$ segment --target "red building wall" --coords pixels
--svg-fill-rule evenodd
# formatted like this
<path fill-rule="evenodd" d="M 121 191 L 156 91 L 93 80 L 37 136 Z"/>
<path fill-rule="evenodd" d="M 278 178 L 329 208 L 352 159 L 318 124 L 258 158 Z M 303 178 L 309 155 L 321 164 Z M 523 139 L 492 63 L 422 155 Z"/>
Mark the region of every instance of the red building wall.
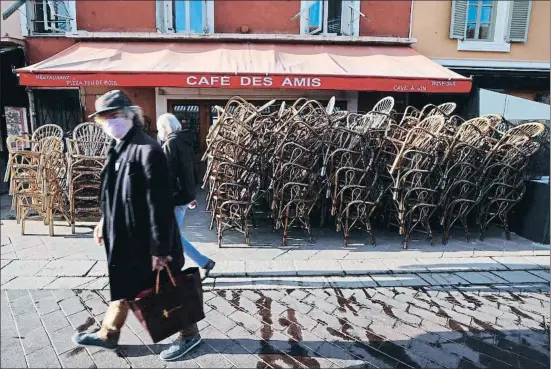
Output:
<path fill-rule="evenodd" d="M 152 121 L 152 127 L 155 127 L 156 112 L 155 97 L 155 88 L 128 88 L 122 87 L 118 88 L 125 93 L 131 99 L 132 103 L 139 106 L 143 109 L 144 115 L 148 116 Z M 95 103 L 97 95 L 102 95 L 113 88 L 87 87 L 85 90 L 85 117 L 91 114 L 95 111 Z"/>
<path fill-rule="evenodd" d="M 232 0 L 234 1 L 214 1 L 215 32 L 224 33 L 239 33 L 242 25 L 248 25 L 251 34 L 300 34 L 300 19 L 289 20 L 300 11 L 300 0 L 253 1 Z"/>
<path fill-rule="evenodd" d="M 409 37 L 411 6 L 412 0 L 382 0 L 368 1 L 362 0 L 360 4 L 360 10 L 365 14 L 367 18 L 360 18 L 360 36 L 382 36 L 405 37 Z"/>
<path fill-rule="evenodd" d="M 103 31 L 118 32 L 156 32 L 156 8 L 155 1 L 141 1 L 129 0 L 119 1 L 97 0 L 80 0 L 76 2 L 77 24 L 77 29 L 93 32 Z"/>
<path fill-rule="evenodd" d="M 28 65 L 34 64 L 50 57 L 64 50 L 73 45 L 74 41 L 75 40 L 63 37 L 27 37 L 25 40 L 25 51 Z"/>

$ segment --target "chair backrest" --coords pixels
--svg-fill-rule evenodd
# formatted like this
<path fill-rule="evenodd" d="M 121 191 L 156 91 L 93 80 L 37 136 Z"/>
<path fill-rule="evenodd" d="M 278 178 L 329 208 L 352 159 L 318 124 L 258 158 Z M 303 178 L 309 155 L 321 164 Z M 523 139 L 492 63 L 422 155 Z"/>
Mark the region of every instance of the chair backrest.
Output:
<path fill-rule="evenodd" d="M 73 139 L 81 142 L 79 147 L 83 150 L 78 154 L 90 156 L 102 156 L 105 151 L 105 146 L 109 143 L 110 139 L 99 124 L 91 122 L 86 122 L 78 125 L 73 132 Z"/>
<path fill-rule="evenodd" d="M 455 111 L 457 105 L 455 104 L 457 103 L 449 102 L 447 103 L 445 103 L 438 106 L 439 111 L 445 115 L 446 116 L 448 116 Z"/>
<path fill-rule="evenodd" d="M 39 141 L 44 138 L 49 137 L 54 137 L 63 138 L 63 131 L 61 127 L 57 125 L 53 124 L 47 124 L 37 128 L 33 133 L 32 136 L 32 141 Z"/>
<path fill-rule="evenodd" d="M 371 111 L 375 112 L 389 114 L 392 110 L 394 106 L 394 98 L 389 96 L 382 99 L 378 102 L 376 104 Z"/>

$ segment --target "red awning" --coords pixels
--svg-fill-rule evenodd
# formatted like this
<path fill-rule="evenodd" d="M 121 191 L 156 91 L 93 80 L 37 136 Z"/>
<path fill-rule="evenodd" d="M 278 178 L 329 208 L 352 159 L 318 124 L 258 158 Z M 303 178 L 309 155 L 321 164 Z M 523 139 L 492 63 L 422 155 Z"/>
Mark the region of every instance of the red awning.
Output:
<path fill-rule="evenodd" d="M 444 93 L 468 93 L 472 81 L 432 61 L 408 47 L 360 46 L 286 44 L 188 43 L 130 42 L 123 43 L 81 42 L 39 63 L 17 70 L 22 85 L 33 86 L 68 87 L 74 86 L 83 87 L 92 86 L 153 87 L 277 88 L 306 89 L 384 91 Z"/>

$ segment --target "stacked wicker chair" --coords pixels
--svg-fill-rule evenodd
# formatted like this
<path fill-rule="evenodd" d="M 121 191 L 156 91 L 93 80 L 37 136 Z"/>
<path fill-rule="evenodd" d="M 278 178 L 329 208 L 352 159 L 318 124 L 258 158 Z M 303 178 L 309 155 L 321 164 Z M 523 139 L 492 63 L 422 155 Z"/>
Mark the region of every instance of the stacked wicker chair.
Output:
<path fill-rule="evenodd" d="M 501 137 L 491 148 L 484 159 L 482 172 L 478 184 L 478 197 L 475 205 L 478 206 L 478 224 L 480 228 L 480 239 L 483 240 L 485 231 L 493 220 L 499 219 L 505 231 L 506 239 L 511 238 L 507 218 L 507 214 L 512 208 L 524 195 L 525 187 L 526 170 L 531 156 L 536 153 L 540 146 L 536 139 L 544 132 L 545 126 L 540 123 L 526 123 L 509 129 L 503 133 L 496 131 Z"/>
<path fill-rule="evenodd" d="M 70 207 L 70 221 L 73 234 L 75 232 L 75 226 L 77 218 L 95 217 L 99 217 L 99 205 L 100 175 L 106 159 L 109 139 L 100 126 L 95 123 L 82 123 L 76 127 L 73 131 L 72 139 L 66 138 L 67 152 L 67 190 Z"/>
<path fill-rule="evenodd" d="M 229 100 L 224 109 L 220 109 L 221 114 L 218 120 L 209 133 L 207 140 L 208 148 L 202 160 L 207 160 L 207 168 L 204 178 L 203 188 L 208 186 L 207 197 L 207 209 L 211 209 L 211 230 L 216 222 L 218 233 L 218 245 L 222 247 L 222 237 L 224 232 L 231 229 L 236 230 L 244 234 L 246 244 L 250 243 L 248 227 L 248 221 L 252 213 L 252 208 L 257 196 L 260 180 L 260 146 L 259 133 L 254 120 L 262 111 L 273 103 L 273 101 L 258 109 L 253 105 L 240 98 L 236 97 Z"/>

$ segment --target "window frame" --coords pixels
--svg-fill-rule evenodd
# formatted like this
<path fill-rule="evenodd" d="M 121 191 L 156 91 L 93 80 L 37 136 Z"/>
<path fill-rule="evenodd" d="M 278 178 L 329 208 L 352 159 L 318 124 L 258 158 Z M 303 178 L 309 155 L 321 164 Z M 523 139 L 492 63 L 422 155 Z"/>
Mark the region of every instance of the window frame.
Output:
<path fill-rule="evenodd" d="M 476 18 L 474 22 L 470 22 L 468 18 L 469 10 L 471 6 L 468 1 L 467 12 L 466 24 L 465 33 L 465 40 L 471 41 L 475 41 L 486 42 L 490 40 L 494 40 L 495 25 L 497 21 L 496 16 L 497 10 L 496 12 L 497 7 L 496 0 L 492 0 L 491 5 L 490 22 L 481 22 L 482 8 L 489 6 L 482 3 L 486 0 L 475 0 L 477 1 L 476 5 L 477 9 L 476 14 Z M 480 27 L 482 23 L 489 24 L 489 37 L 486 39 L 482 39 L 479 37 Z M 474 23 L 475 25 L 475 38 L 468 38 L 467 35 L 468 29 L 468 25 Z"/>
<path fill-rule="evenodd" d="M 161 33 L 188 34 L 205 34 L 214 33 L 214 1 L 210 0 L 200 0 L 203 4 L 203 32 L 199 33 L 191 30 L 190 11 L 191 7 L 190 0 L 180 0 L 185 2 L 186 10 L 186 30 L 182 31 L 176 31 L 176 18 L 174 2 L 176 0 L 158 0 L 156 3 L 157 31 Z"/>
<path fill-rule="evenodd" d="M 459 39 L 457 42 L 457 51 L 475 51 L 498 52 L 510 52 L 511 45 L 508 41 L 509 18 L 512 2 L 509 1 L 493 0 L 494 7 L 493 14 L 495 21 L 493 27 L 492 36 L 488 39 L 466 39 L 468 18 L 468 8 L 465 17 L 465 34 L 463 40 Z M 477 20 L 479 16 L 477 13 Z"/>
<path fill-rule="evenodd" d="M 55 37 L 64 36 L 69 33 L 73 33 L 77 31 L 76 14 L 76 2 L 69 0 L 63 0 L 69 13 L 69 18 L 66 22 L 68 29 L 64 31 L 54 32 L 38 32 L 34 31 L 35 20 L 34 17 L 36 7 L 36 3 L 41 2 L 45 7 L 49 7 L 48 0 L 28 0 L 20 9 L 20 19 L 22 35 L 28 37 L 28 36 L 47 37 Z"/>
<path fill-rule="evenodd" d="M 340 35 L 337 33 L 331 33 L 327 32 L 328 26 L 328 22 L 329 4 L 328 0 L 301 0 L 300 5 L 300 35 L 314 35 L 324 37 L 359 37 L 359 25 L 361 16 L 360 4 L 359 0 L 342 1 Z M 310 31 L 309 16 L 311 6 L 313 6 L 316 1 L 320 1 L 322 5 L 321 10 L 323 20 L 322 18 L 321 32 L 315 34 Z M 347 21 L 350 27 L 346 29 L 343 24 Z M 352 30 L 351 34 L 347 34 Z"/>

